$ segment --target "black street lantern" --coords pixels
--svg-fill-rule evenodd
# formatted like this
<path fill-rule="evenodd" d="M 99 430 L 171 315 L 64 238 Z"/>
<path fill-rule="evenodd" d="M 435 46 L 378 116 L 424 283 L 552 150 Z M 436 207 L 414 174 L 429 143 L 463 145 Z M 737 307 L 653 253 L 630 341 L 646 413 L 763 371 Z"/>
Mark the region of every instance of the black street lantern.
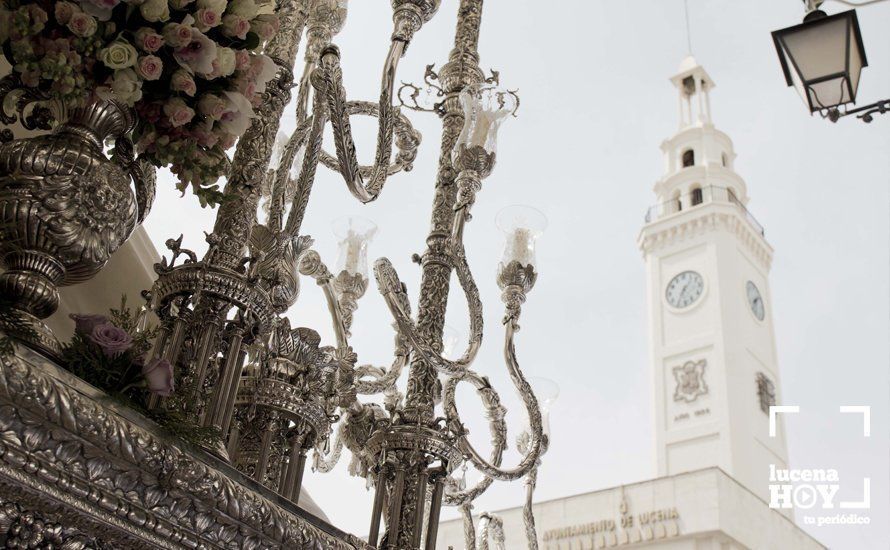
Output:
<path fill-rule="evenodd" d="M 825 110 L 836 113 L 839 106 L 855 102 L 861 71 L 867 64 L 856 11 L 852 10 L 829 16 L 819 10 L 814 10 L 807 15 L 802 24 L 775 31 L 772 34 L 788 86 L 795 86 L 812 113 Z"/>

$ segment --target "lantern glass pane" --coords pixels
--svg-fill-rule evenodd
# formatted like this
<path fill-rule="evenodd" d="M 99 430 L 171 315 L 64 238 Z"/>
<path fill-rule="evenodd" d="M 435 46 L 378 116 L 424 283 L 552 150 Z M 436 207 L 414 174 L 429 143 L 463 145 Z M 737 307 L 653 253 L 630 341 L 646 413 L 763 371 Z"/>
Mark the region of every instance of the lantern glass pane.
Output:
<path fill-rule="evenodd" d="M 852 101 L 854 101 L 858 90 L 858 86 L 862 69 L 864 65 L 864 56 L 859 47 L 859 41 L 851 37 L 850 44 L 849 75 L 852 92 Z"/>
<path fill-rule="evenodd" d="M 809 104 L 806 90 L 798 72 L 794 68 L 793 62 L 791 60 L 787 50 L 783 48 L 781 51 L 786 63 L 789 68 L 789 72 L 794 86 L 799 95 L 804 102 Z"/>
<path fill-rule="evenodd" d="M 850 37 L 849 28 L 850 24 L 847 18 L 822 20 L 817 24 L 805 24 L 791 29 L 783 37 L 787 54 L 793 62 L 790 70 L 799 72 L 801 80 L 808 83 L 841 73 L 845 75 L 847 68 L 847 44 Z"/>
<path fill-rule="evenodd" d="M 832 79 L 812 84 L 808 87 L 811 103 L 814 109 L 820 109 L 833 107 L 850 102 L 849 87 L 848 79 L 844 76 L 840 76 Z"/>

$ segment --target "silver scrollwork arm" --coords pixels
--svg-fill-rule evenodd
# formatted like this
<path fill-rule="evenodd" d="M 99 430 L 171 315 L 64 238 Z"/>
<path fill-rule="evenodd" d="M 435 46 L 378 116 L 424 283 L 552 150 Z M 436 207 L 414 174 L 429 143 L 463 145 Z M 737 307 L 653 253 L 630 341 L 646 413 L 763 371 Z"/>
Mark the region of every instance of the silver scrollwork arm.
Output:
<path fill-rule="evenodd" d="M 340 171 L 351 193 L 362 202 L 370 202 L 377 198 L 386 180 L 391 156 L 394 131 L 394 117 L 397 110 L 392 104 L 392 95 L 396 70 L 405 46 L 404 42 L 395 39 L 391 45 L 384 68 L 380 99 L 378 105 L 378 135 L 374 166 L 369 183 L 365 184 L 358 162 L 350 125 L 346 94 L 342 81 L 342 74 L 339 49 L 331 45 L 322 53 L 320 67 L 324 72 L 327 85 L 326 92 Z"/>
<path fill-rule="evenodd" d="M 400 331 L 408 340 L 415 351 L 432 366 L 441 372 L 454 376 L 463 375 L 474 360 L 481 346 L 483 330 L 482 305 L 478 290 L 472 277 L 463 251 L 461 247 L 452 255 L 455 271 L 467 299 L 470 321 L 470 339 L 466 350 L 460 359 L 452 361 L 445 358 L 421 337 L 408 311 L 404 309 L 406 291 L 390 261 L 384 257 L 375 262 L 374 270 L 379 289 L 395 319 Z"/>
<path fill-rule="evenodd" d="M 299 272 L 305 276 L 312 277 L 323 290 L 331 316 L 338 349 L 348 348 L 348 332 L 344 322 L 342 313 L 332 284 L 333 276 L 329 270 L 322 261 L 319 254 L 313 250 L 307 250 L 300 259 Z"/>
<path fill-rule="evenodd" d="M 536 465 L 539 458 L 545 447 L 541 412 L 535 395 L 519 366 L 516 356 L 514 344 L 514 335 L 518 326 L 514 317 L 509 317 L 505 324 L 506 328 L 504 354 L 509 374 L 524 403 L 528 416 L 530 428 L 530 439 L 527 451 L 517 466 L 511 469 L 500 468 L 499 464 L 486 461 L 471 444 L 464 434 L 457 444 L 468 456 L 472 464 L 484 475 L 500 481 L 510 481 L 518 479 L 529 473 Z M 449 404 L 446 400 L 446 417 L 449 422 L 458 425 L 462 425 L 457 408 L 453 402 L 453 387 Z M 496 417 L 491 419 L 493 433 L 499 428 L 501 420 Z M 493 440 L 497 446 L 501 436 L 506 437 L 505 431 Z"/>

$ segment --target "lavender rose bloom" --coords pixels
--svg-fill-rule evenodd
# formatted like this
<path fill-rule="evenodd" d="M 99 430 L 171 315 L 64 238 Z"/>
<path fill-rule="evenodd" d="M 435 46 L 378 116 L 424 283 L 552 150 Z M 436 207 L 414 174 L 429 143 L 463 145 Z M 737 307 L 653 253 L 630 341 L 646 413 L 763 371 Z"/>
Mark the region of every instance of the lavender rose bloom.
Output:
<path fill-rule="evenodd" d="M 143 365 L 142 372 L 147 384 L 149 391 L 161 397 L 169 397 L 174 391 L 173 368 L 167 359 L 156 358 Z"/>
<path fill-rule="evenodd" d="M 108 318 L 102 315 L 97 315 L 89 314 L 85 315 L 71 314 L 68 316 L 75 321 L 75 331 L 84 336 L 89 336 L 92 332 L 95 326 L 109 322 Z"/>
<path fill-rule="evenodd" d="M 93 343 L 100 347 L 104 354 L 108 357 L 115 357 L 130 349 L 133 343 L 132 338 L 127 332 L 109 322 L 94 326 L 88 337 Z"/>

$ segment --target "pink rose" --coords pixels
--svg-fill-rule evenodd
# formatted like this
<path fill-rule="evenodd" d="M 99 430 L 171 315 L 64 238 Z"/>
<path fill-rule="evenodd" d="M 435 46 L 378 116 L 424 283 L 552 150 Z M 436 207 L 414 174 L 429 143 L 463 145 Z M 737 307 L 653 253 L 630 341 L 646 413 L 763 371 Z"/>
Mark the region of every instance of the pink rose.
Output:
<path fill-rule="evenodd" d="M 257 89 L 256 83 L 252 81 L 249 81 L 243 90 L 239 90 L 243 95 L 249 99 L 253 99 L 256 95 Z"/>
<path fill-rule="evenodd" d="M 72 14 L 67 26 L 71 32 L 80 37 L 91 37 L 97 30 L 98 26 L 95 18 L 83 12 L 78 12 Z"/>
<path fill-rule="evenodd" d="M 271 79 L 275 77 L 278 68 L 274 61 L 269 57 L 261 54 L 253 56 L 251 61 L 252 63 L 249 73 L 250 78 L 256 80 L 256 88 L 258 92 L 264 92 L 267 84 Z"/>
<path fill-rule="evenodd" d="M 157 80 L 161 76 L 163 68 L 162 60 L 158 57 L 153 55 L 147 55 L 139 58 L 137 65 L 137 73 L 145 80 Z"/>
<path fill-rule="evenodd" d="M 226 106 L 227 104 L 225 100 L 216 95 L 207 93 L 201 96 L 198 102 L 197 107 L 199 112 L 214 121 L 221 119 L 226 110 Z"/>
<path fill-rule="evenodd" d="M 185 69 L 178 69 L 171 75 L 171 87 L 174 91 L 181 92 L 190 97 L 194 97 L 196 90 L 196 83 L 190 74 Z"/>
<path fill-rule="evenodd" d="M 273 37 L 276 31 L 272 24 L 268 22 L 256 19 L 250 23 L 250 28 L 254 33 L 258 35 L 261 41 L 266 41 Z"/>
<path fill-rule="evenodd" d="M 250 30 L 250 22 L 243 17 L 232 14 L 228 14 L 222 17 L 223 31 L 224 35 L 241 39 L 246 39 L 247 32 Z"/>
<path fill-rule="evenodd" d="M 165 103 L 163 108 L 164 112 L 171 124 L 174 128 L 182 126 L 190 122 L 195 117 L 195 112 L 192 108 L 188 107 L 183 99 L 175 97 L 170 99 Z"/>
<path fill-rule="evenodd" d="M 61 25 L 67 25 L 74 13 L 79 10 L 75 5 L 69 2 L 60 1 L 56 3 L 54 9 L 54 15 L 57 22 Z"/>
<path fill-rule="evenodd" d="M 146 381 L 147 389 L 158 396 L 165 397 L 172 395 L 174 388 L 174 375 L 172 366 L 166 359 L 156 358 L 142 365 L 142 373 Z"/>
<path fill-rule="evenodd" d="M 138 47 L 144 51 L 150 53 L 156 52 L 164 45 L 164 40 L 162 36 L 151 29 L 146 27 L 142 27 L 135 34 L 135 41 Z"/>
<path fill-rule="evenodd" d="M 221 22 L 221 17 L 219 13 L 211 9 L 203 8 L 197 11 L 195 15 L 196 21 L 195 26 L 204 33 L 211 28 L 218 26 Z"/>
<path fill-rule="evenodd" d="M 251 66 L 251 58 L 249 53 L 245 50 L 236 50 L 236 66 L 237 70 L 242 71 L 248 70 Z"/>
<path fill-rule="evenodd" d="M 192 41 L 192 28 L 187 25 L 179 23 L 169 23 L 164 26 L 162 31 L 164 40 L 170 47 L 179 48 L 186 46 Z"/>
<path fill-rule="evenodd" d="M 70 314 L 68 317 L 75 321 L 75 332 L 82 335 L 87 336 L 90 334 L 95 326 L 110 322 L 109 321 L 106 316 L 95 314 L 88 314 L 84 315 L 78 314 Z"/>
<path fill-rule="evenodd" d="M 99 347 L 107 357 L 115 357 L 128 350 L 132 345 L 132 337 L 125 331 L 109 322 L 95 325 L 87 338 Z"/>

